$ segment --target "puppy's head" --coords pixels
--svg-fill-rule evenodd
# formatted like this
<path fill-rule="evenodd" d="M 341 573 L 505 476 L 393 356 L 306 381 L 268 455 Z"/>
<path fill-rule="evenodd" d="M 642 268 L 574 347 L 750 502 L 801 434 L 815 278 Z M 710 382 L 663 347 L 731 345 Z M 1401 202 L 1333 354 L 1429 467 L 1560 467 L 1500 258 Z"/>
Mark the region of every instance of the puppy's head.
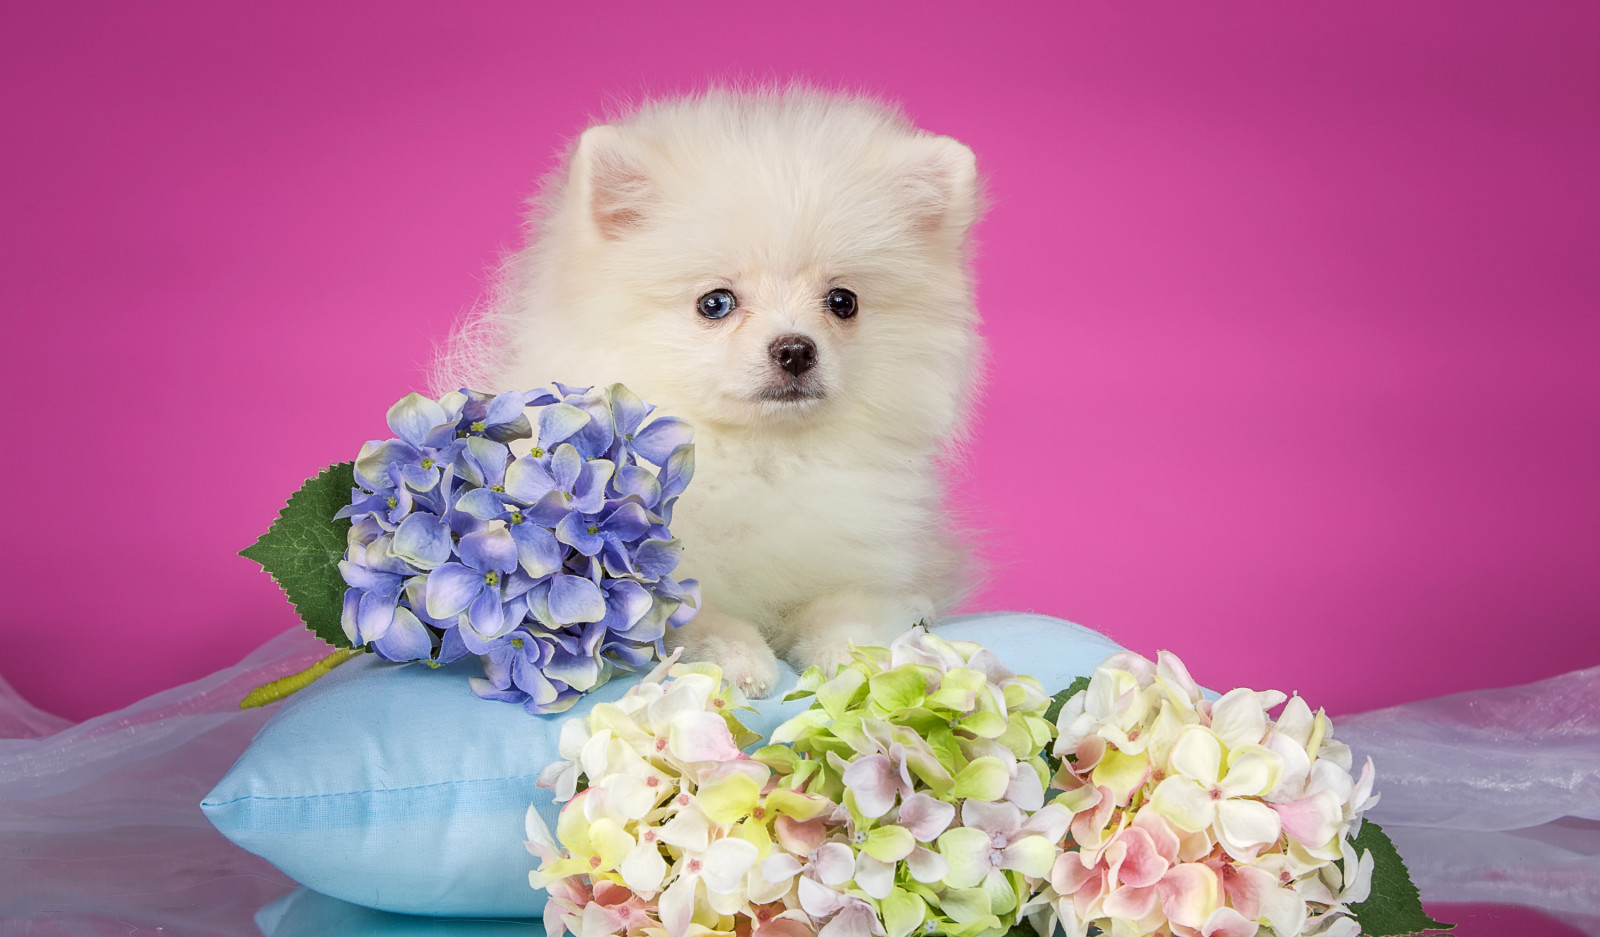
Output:
<path fill-rule="evenodd" d="M 646 398 L 699 421 L 746 427 L 802 427 L 842 419 L 911 422 L 941 435 L 952 428 L 967 393 L 977 346 L 965 241 L 979 208 L 973 153 L 954 140 L 917 131 L 894 112 L 873 103 L 809 93 L 759 96 L 720 94 L 650 106 L 623 122 L 592 127 L 577 142 L 540 232 L 531 295 L 546 323 L 530 341 L 544 341 L 596 373 L 582 380 L 624 381 Z"/>

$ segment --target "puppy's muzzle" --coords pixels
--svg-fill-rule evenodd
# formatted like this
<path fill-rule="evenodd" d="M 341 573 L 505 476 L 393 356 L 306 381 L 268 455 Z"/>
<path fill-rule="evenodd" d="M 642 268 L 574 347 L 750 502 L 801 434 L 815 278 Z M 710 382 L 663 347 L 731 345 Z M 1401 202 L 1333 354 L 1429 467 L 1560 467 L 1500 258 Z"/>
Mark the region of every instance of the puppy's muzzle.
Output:
<path fill-rule="evenodd" d="M 817 359 L 817 348 L 813 341 L 804 336 L 796 334 L 779 336 L 769 347 L 769 355 L 778 366 L 797 378 L 814 367 Z"/>

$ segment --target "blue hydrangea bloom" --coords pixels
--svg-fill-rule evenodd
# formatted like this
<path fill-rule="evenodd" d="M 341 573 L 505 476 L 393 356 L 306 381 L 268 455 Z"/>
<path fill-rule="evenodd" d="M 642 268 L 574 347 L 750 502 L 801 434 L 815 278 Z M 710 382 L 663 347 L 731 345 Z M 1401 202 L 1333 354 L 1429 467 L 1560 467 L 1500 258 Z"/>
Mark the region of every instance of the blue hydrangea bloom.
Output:
<path fill-rule="evenodd" d="M 698 584 L 673 577 L 682 548 L 669 532 L 673 505 L 693 476 L 692 430 L 684 421 L 660 415 L 621 384 L 598 390 L 555 384 L 553 389 L 487 394 L 465 389 L 434 400 L 410 393 L 387 414 L 393 438 L 365 443 L 357 457 L 350 503 L 337 514 L 352 521 L 341 573 L 347 585 L 342 626 L 353 645 L 369 645 L 386 660 L 446 663 L 477 654 L 485 672 L 471 687 L 481 697 L 520 703 L 533 713 L 559 712 L 619 670 L 641 669 L 660 656 L 665 632 L 690 620 L 699 606 Z"/>

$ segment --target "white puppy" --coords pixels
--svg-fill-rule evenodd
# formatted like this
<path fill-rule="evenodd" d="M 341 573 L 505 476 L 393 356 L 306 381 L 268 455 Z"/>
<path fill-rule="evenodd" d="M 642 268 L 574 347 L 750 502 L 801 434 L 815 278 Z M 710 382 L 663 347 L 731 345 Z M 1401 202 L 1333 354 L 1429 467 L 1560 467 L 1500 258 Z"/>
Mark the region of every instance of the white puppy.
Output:
<path fill-rule="evenodd" d="M 800 668 L 846 660 L 850 643 L 881 643 L 952 606 L 967 583 L 965 556 L 948 529 L 941 501 L 941 458 L 958 437 L 975 381 L 980 350 L 968 257 L 968 232 L 979 210 L 978 180 L 972 151 L 954 140 L 918 131 L 892 109 L 864 99 L 793 90 L 767 93 L 720 92 L 646 105 L 624 120 L 587 129 L 537 201 L 531 245 L 511 261 L 499 297 L 462 331 L 442 367 L 446 376 L 494 389 L 624 383 L 641 397 L 696 427 L 696 475 L 674 512 L 673 529 L 686 548 L 679 574 L 700 579 L 705 601 L 696 619 L 667 637 L 690 658 L 715 661 L 753 697 L 768 694 L 779 677 L 774 650 Z"/>

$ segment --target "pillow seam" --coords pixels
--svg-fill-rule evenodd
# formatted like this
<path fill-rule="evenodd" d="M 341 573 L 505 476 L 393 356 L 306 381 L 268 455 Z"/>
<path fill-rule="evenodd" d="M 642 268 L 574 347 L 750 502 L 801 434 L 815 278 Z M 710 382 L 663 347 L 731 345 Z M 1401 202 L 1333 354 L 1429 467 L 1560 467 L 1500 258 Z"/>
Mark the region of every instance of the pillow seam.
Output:
<path fill-rule="evenodd" d="M 420 790 L 430 788 L 533 779 L 537 779 L 538 774 L 520 774 L 509 776 L 467 779 L 457 779 L 400 787 L 390 787 L 378 789 L 364 789 L 292 795 L 270 795 L 246 794 L 223 801 L 201 801 L 201 807 L 221 807 L 248 801 L 283 801 L 384 794 Z"/>

